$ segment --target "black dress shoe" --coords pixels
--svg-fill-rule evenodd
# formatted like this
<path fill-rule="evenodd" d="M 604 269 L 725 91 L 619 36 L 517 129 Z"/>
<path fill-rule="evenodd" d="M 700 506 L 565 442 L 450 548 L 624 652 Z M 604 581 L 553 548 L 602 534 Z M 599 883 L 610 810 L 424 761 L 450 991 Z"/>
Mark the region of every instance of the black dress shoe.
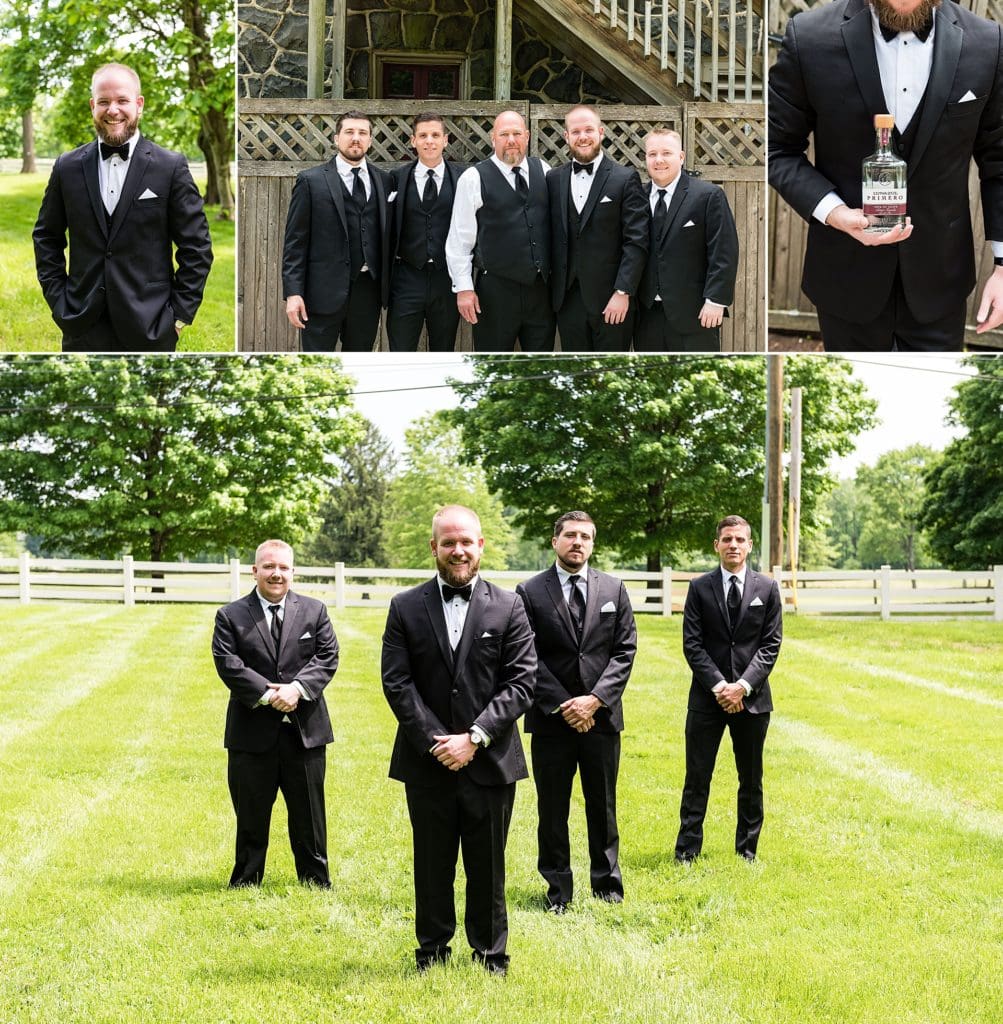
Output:
<path fill-rule="evenodd" d="M 560 901 L 555 902 L 548 902 L 545 909 L 547 913 L 560 916 L 566 914 L 568 907 L 568 902 Z"/>
<path fill-rule="evenodd" d="M 487 955 L 475 949 L 472 953 L 472 958 L 473 962 L 478 963 L 485 968 L 488 973 L 501 977 L 506 977 L 510 958 L 505 954 L 497 954 Z"/>
<path fill-rule="evenodd" d="M 687 853 L 682 854 L 678 853 L 675 856 L 676 863 L 687 865 L 692 863 L 697 859 L 697 854 Z"/>
<path fill-rule="evenodd" d="M 451 948 L 447 946 L 432 950 L 416 950 L 416 965 L 419 973 L 424 973 L 437 964 L 447 964 L 451 955 Z"/>
<path fill-rule="evenodd" d="M 747 851 L 741 851 L 738 855 L 748 862 L 755 862 L 756 858 L 756 854 L 750 851 L 746 850 Z"/>
<path fill-rule="evenodd" d="M 604 902 L 612 904 L 619 904 L 623 903 L 623 895 L 616 891 L 597 891 L 593 893 L 596 898 Z"/>

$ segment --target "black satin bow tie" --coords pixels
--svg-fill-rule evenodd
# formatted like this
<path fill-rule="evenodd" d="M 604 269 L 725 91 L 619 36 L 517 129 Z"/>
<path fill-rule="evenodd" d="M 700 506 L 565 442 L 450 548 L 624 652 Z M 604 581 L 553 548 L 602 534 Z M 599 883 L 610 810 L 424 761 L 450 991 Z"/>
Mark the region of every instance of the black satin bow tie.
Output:
<path fill-rule="evenodd" d="M 443 601 L 447 603 L 457 596 L 466 601 L 470 601 L 472 590 L 472 584 L 468 584 L 464 586 L 455 588 L 448 585 L 443 585 L 441 589 Z"/>
<path fill-rule="evenodd" d="M 573 173 L 576 174 L 583 171 L 590 175 L 593 173 L 593 163 L 582 164 L 574 161 L 572 162 L 573 168 Z"/>
<path fill-rule="evenodd" d="M 124 161 L 129 160 L 129 145 L 128 143 L 115 147 L 102 142 L 100 144 L 100 153 L 102 161 L 109 159 L 114 155 L 118 155 Z"/>
<path fill-rule="evenodd" d="M 927 23 L 919 28 L 914 30 L 914 34 L 920 42 L 926 42 L 933 25 L 932 17 Z M 886 42 L 890 42 L 896 38 L 900 31 L 888 27 L 879 23 L 879 28 L 883 37 Z"/>

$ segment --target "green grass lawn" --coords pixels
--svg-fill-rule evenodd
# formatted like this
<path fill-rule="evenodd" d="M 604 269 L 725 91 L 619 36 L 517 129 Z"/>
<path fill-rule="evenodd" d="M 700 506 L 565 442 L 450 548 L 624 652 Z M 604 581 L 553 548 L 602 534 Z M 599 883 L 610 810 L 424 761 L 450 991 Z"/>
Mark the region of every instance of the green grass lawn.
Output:
<path fill-rule="evenodd" d="M 0 332 L 0 352 L 60 352 L 62 334 L 53 322 L 36 276 L 32 236 L 48 174 L 23 175 L 0 173 Z M 179 351 L 234 351 L 235 269 L 235 223 L 217 220 L 218 207 L 207 207 L 206 212 L 212 237 L 214 260 L 201 306 L 194 325 L 183 333 Z"/>
<path fill-rule="evenodd" d="M 0 606 L 0 1009 L 1 1022 L 200 1022 L 565 1022 L 719 1024 L 911 1024 L 999 1022 L 1003 997 L 999 958 L 1003 934 L 1003 650 L 999 625 L 856 622 L 792 619 L 773 685 L 777 707 L 767 744 L 767 815 L 757 864 L 747 865 L 732 854 L 735 782 L 726 739 L 707 821 L 704 857 L 683 869 L 672 858 L 683 763 L 682 731 L 688 677 L 680 654 L 680 620 L 642 619 L 636 672 L 627 691 L 619 805 L 626 903 L 611 907 L 580 895 L 564 919 L 542 913 L 543 884 L 535 872 L 535 818 L 532 782 L 520 783 L 508 849 L 511 972 L 501 981 L 468 963 L 461 933 L 452 965 L 415 976 L 409 830 L 402 786 L 385 778 L 395 724 L 380 691 L 378 668 L 383 612 L 353 609 L 336 615 L 343 664 L 328 693 L 337 740 L 328 749 L 327 795 L 334 889 L 326 893 L 297 887 L 279 800 L 266 879 L 261 891 L 227 891 L 234 833 L 221 743 L 226 692 L 213 671 L 209 646 L 214 608 L 203 606 L 50 605 Z M 573 807 L 573 857 L 580 890 L 588 888 L 583 815 L 579 800 Z"/>

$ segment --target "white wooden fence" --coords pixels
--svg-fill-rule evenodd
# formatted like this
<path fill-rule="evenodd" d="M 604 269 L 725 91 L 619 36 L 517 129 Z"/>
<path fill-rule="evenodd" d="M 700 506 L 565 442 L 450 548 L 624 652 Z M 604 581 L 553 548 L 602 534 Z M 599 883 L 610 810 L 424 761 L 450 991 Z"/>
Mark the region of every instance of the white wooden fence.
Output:
<path fill-rule="evenodd" d="M 212 564 L 138 561 L 128 556 L 120 560 L 35 559 L 26 553 L 17 558 L 0 559 L 0 600 L 16 600 L 25 605 L 36 600 L 109 601 L 132 606 L 138 603 L 225 603 L 251 591 L 250 567 L 235 560 Z M 779 579 L 786 612 L 802 614 L 841 614 L 893 616 L 989 618 L 1003 623 L 1003 565 L 986 571 L 960 572 L 941 570 L 903 571 L 883 566 L 880 570 L 797 572 L 775 568 L 773 575 Z M 394 594 L 430 576 L 430 569 L 350 568 L 339 562 L 333 567 L 297 567 L 295 589 L 337 608 L 358 607 L 386 608 Z M 613 574 L 625 581 L 635 612 L 669 616 L 681 611 L 690 579 L 699 574 L 664 569 L 659 573 L 613 570 Z M 510 589 L 533 572 L 485 570 L 483 576 Z"/>

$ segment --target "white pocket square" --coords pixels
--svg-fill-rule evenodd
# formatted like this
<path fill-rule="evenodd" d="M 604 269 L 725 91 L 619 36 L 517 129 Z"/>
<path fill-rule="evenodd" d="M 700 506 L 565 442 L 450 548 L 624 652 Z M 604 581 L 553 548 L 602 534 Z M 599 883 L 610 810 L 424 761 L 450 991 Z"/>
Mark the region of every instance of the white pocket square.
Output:
<path fill-rule="evenodd" d="M 615 612 L 616 607 L 613 601 L 609 601 L 600 608 L 600 613 L 606 613 Z"/>
<path fill-rule="evenodd" d="M 750 603 L 750 607 L 762 606 L 763 602 L 757 595 Z"/>
<path fill-rule="evenodd" d="M 299 639 L 302 640 L 311 638 L 312 635 L 308 629 Z"/>
<path fill-rule="evenodd" d="M 495 635 L 490 631 L 486 631 L 481 635 L 481 639 L 493 637 Z"/>
<path fill-rule="evenodd" d="M 972 101 L 976 99 L 974 94 L 970 89 L 956 102 L 960 103 L 964 103 Z"/>
<path fill-rule="evenodd" d="M 147 188 L 138 198 L 138 200 L 152 199 L 159 198 L 151 189 Z"/>
<path fill-rule="evenodd" d="M 691 220 L 689 220 L 682 226 L 685 228 L 695 226 L 695 222 Z"/>
<path fill-rule="evenodd" d="M 398 191 L 392 191 L 387 197 L 387 203 L 393 202 L 398 195 Z"/>
<path fill-rule="evenodd" d="M 607 196 L 605 196 L 600 200 L 600 204 L 607 203 L 609 203 L 613 201 L 611 197 Z"/>

